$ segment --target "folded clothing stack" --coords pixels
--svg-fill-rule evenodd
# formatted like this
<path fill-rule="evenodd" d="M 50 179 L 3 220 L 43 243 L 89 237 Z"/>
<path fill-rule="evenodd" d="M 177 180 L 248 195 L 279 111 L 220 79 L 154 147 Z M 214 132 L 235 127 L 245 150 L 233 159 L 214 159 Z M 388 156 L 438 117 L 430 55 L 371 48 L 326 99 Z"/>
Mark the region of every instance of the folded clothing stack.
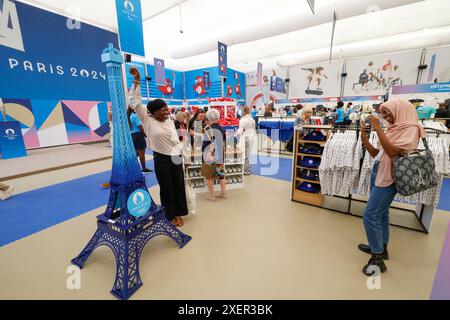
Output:
<path fill-rule="evenodd" d="M 314 181 L 319 181 L 319 173 L 318 171 L 310 170 L 303 170 L 299 169 L 299 173 L 298 176 L 303 179 Z"/>
<path fill-rule="evenodd" d="M 304 145 L 299 147 L 299 152 L 301 153 L 315 155 L 321 155 L 323 151 L 323 148 L 316 144 L 306 144 Z"/>
<path fill-rule="evenodd" d="M 299 166 L 303 167 L 316 169 L 319 168 L 321 161 L 320 161 L 321 159 L 320 158 L 304 157 L 303 159 L 299 159 L 298 164 Z"/>
<path fill-rule="evenodd" d="M 304 136 L 303 140 L 308 141 L 324 141 L 326 140 L 326 136 L 320 131 L 312 131 Z"/>
<path fill-rule="evenodd" d="M 320 187 L 319 185 L 305 182 L 303 182 L 299 184 L 298 183 L 297 188 L 298 190 L 310 193 L 319 194 L 320 194 Z"/>

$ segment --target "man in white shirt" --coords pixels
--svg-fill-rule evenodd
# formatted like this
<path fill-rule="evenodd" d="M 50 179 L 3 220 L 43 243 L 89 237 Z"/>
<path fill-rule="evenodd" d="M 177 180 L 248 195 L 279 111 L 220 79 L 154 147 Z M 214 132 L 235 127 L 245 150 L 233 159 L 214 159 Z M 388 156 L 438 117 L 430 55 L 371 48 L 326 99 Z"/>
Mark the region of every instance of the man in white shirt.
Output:
<path fill-rule="evenodd" d="M 250 111 L 250 107 L 246 106 L 243 108 L 243 112 L 244 116 L 240 119 L 239 128 L 235 136 L 245 139 L 245 158 L 244 175 L 251 175 L 251 163 L 250 165 L 251 150 L 256 137 L 256 127 L 255 120 L 251 116 Z"/>

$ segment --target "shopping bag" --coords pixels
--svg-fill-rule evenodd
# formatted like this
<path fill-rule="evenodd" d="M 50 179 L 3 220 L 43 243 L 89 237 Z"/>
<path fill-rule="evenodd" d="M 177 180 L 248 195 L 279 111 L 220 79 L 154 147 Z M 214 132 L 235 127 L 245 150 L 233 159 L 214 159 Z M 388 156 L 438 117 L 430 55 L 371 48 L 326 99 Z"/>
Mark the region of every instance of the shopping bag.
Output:
<path fill-rule="evenodd" d="M 186 182 L 185 185 L 185 189 L 187 205 L 189 214 L 196 214 L 196 195 L 189 182 Z"/>

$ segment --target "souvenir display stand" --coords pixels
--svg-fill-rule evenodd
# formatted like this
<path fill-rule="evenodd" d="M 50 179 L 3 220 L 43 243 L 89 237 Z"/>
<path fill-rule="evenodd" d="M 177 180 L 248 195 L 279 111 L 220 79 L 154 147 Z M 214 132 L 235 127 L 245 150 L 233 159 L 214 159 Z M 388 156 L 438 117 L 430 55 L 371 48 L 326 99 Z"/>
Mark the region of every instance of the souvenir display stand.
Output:
<path fill-rule="evenodd" d="M 225 162 L 224 167 L 225 173 L 225 177 L 227 184 L 227 190 L 231 190 L 244 188 L 244 170 L 245 144 L 241 143 L 233 147 L 227 148 L 225 154 Z M 202 154 L 192 152 L 191 155 L 190 163 L 185 165 L 185 181 L 192 188 L 195 193 L 204 193 L 208 192 L 206 181 L 201 172 L 202 164 Z M 214 179 L 215 190 L 220 192 L 220 185 L 218 179 Z"/>
<path fill-rule="evenodd" d="M 239 125 L 239 120 L 237 117 L 237 104 L 236 100 L 229 98 L 212 98 L 208 100 L 209 104 L 209 108 L 218 110 L 220 114 L 220 119 L 218 123 L 226 129 L 236 129 Z"/>

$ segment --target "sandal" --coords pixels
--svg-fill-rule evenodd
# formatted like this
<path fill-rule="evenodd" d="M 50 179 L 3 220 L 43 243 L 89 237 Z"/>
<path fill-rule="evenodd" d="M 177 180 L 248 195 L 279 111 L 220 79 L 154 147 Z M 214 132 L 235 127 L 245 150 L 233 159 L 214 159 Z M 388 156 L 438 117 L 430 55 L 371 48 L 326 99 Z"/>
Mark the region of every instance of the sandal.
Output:
<path fill-rule="evenodd" d="M 184 222 L 182 218 L 180 217 L 176 217 L 175 220 L 176 218 L 179 227 L 180 227 L 184 226 Z"/>
<path fill-rule="evenodd" d="M 212 202 L 216 201 L 216 197 L 212 196 L 211 198 L 211 196 L 207 196 L 206 200 L 207 198 L 207 200 Z"/>

